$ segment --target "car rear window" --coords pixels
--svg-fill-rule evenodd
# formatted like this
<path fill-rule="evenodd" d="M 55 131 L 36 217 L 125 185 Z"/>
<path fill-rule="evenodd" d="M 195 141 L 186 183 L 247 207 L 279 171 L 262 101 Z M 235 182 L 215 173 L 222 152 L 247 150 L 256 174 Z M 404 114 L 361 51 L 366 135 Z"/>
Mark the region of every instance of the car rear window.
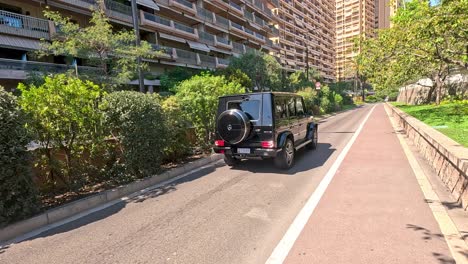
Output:
<path fill-rule="evenodd" d="M 228 109 L 237 109 L 242 111 L 252 120 L 258 120 L 260 115 L 260 101 L 258 100 L 250 100 L 248 101 L 234 101 L 228 102 Z"/>

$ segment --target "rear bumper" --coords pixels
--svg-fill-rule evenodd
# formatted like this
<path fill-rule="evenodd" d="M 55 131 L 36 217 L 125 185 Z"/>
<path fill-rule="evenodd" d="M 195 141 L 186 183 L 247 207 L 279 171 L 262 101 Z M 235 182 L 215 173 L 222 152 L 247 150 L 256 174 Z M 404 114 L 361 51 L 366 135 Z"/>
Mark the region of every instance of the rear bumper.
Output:
<path fill-rule="evenodd" d="M 215 153 L 219 153 L 231 155 L 246 158 L 253 157 L 251 158 L 258 157 L 271 158 L 276 157 L 278 153 L 282 150 L 273 148 L 272 149 L 258 148 L 250 148 L 250 153 L 238 153 L 237 151 L 237 147 L 213 147 L 213 149 Z"/>

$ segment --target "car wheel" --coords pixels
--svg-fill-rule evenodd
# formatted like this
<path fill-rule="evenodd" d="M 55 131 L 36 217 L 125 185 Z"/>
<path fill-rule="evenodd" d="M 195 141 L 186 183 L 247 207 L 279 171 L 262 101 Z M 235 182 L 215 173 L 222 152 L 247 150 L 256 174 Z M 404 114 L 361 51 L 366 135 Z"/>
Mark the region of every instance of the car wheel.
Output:
<path fill-rule="evenodd" d="M 318 142 L 318 129 L 319 128 L 315 127 L 312 138 L 312 142 L 310 142 L 307 146 L 308 149 L 315 150 L 317 148 Z"/>
<path fill-rule="evenodd" d="M 276 166 L 282 169 L 288 169 L 292 167 L 294 163 L 295 153 L 294 144 L 292 140 L 288 138 L 285 143 L 282 149 L 274 160 Z"/>
<path fill-rule="evenodd" d="M 231 167 L 232 167 L 239 164 L 240 163 L 240 159 L 237 158 L 231 155 L 225 154 L 224 156 L 224 160 L 227 165 Z"/>

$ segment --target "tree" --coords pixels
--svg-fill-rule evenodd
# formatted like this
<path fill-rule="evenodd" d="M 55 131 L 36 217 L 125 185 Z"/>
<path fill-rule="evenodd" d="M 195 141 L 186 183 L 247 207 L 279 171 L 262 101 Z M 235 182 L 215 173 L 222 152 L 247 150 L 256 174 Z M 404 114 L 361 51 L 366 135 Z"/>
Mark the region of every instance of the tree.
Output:
<path fill-rule="evenodd" d="M 161 75 L 160 78 L 161 90 L 164 91 L 168 91 L 173 92 L 175 93 L 179 83 L 190 78 L 195 75 L 199 73 L 201 71 L 183 67 L 177 67 L 175 68 L 170 70 Z"/>
<path fill-rule="evenodd" d="M 184 81 L 179 85 L 178 92 L 176 95 L 182 107 L 183 111 L 196 130 L 198 143 L 201 147 L 206 148 L 210 146 L 213 140 L 213 136 L 215 124 L 215 120 L 218 104 L 218 97 L 229 94 L 236 94 L 246 92 L 239 83 L 227 81 L 224 76 L 214 76 L 207 73 L 199 75 L 195 76 L 188 80 Z"/>
<path fill-rule="evenodd" d="M 37 211 L 37 200 L 30 167 L 30 160 L 26 145 L 30 142 L 30 138 L 24 125 L 25 118 L 24 114 L 20 109 L 14 96 L 0 87 L 0 198 L 0 228 L 12 221 L 21 219 L 30 216 Z"/>
<path fill-rule="evenodd" d="M 438 6 L 431 7 L 428 0 L 414 0 L 406 3 L 406 8 L 399 9 L 393 20 L 393 28 L 379 31 L 377 39 L 364 41 L 362 51 L 359 57 L 359 63 L 365 73 L 377 89 L 395 88 L 409 82 L 414 81 L 422 77 L 429 77 L 434 82 L 429 91 L 428 100 L 432 100 L 435 91 L 435 101 L 438 105 L 441 99 L 445 80 L 453 67 L 467 68 L 468 58 L 468 10 L 468 1 L 464 0 L 456 1 L 448 0 L 443 2 Z"/>
<path fill-rule="evenodd" d="M 296 91 L 301 90 L 308 87 L 315 87 L 315 82 L 319 82 L 323 80 L 322 79 L 319 72 L 313 68 L 310 68 L 309 70 L 308 77 L 306 72 L 302 71 L 297 71 L 293 73 L 289 76 L 289 82 L 293 91 Z"/>
<path fill-rule="evenodd" d="M 79 73 L 79 75 L 85 75 L 85 78 L 90 79 L 97 83 L 110 88 L 126 83 L 134 76 L 138 68 L 137 57 L 152 58 L 157 55 L 148 42 L 142 40 L 140 46 L 136 46 L 136 37 L 134 31 L 127 31 L 123 30 L 115 32 L 107 17 L 103 8 L 103 2 L 99 1 L 97 8 L 92 7 L 92 15 L 89 26 L 82 28 L 68 17 L 63 17 L 60 13 L 47 10 L 44 13 L 45 17 L 51 20 L 56 24 L 57 32 L 53 37 L 51 42 L 42 41 L 41 45 L 42 47 L 39 53 L 40 56 L 53 55 L 57 56 L 61 55 L 85 59 L 91 65 L 99 67 L 99 71 L 94 72 Z M 141 66 L 144 69 L 147 65 L 143 62 Z"/>
<path fill-rule="evenodd" d="M 93 148 L 103 141 L 101 122 L 102 118 L 97 106 L 100 99 L 104 93 L 99 86 L 89 81 L 85 81 L 66 74 L 60 74 L 52 77 L 46 77 L 44 85 L 38 86 L 33 85 L 27 86 L 20 83 L 19 88 L 22 93 L 19 104 L 29 117 L 26 124 L 35 139 L 40 145 L 39 151 L 41 152 L 43 164 L 48 170 L 48 182 L 55 185 L 59 180 L 71 190 L 76 190 L 84 181 L 83 171 L 87 166 L 82 164 L 87 160 L 83 157 L 90 156 L 93 152 Z M 64 155 L 64 160 L 58 157 Z"/>
<path fill-rule="evenodd" d="M 267 90 L 280 91 L 285 90 L 283 83 L 281 65 L 277 61 L 275 57 L 255 50 L 252 50 L 237 58 L 232 59 L 229 65 L 228 70 L 234 71 L 238 69 L 245 73 L 252 81 L 251 87 L 245 87 L 252 91 L 254 87 L 258 87 L 261 90 Z"/>

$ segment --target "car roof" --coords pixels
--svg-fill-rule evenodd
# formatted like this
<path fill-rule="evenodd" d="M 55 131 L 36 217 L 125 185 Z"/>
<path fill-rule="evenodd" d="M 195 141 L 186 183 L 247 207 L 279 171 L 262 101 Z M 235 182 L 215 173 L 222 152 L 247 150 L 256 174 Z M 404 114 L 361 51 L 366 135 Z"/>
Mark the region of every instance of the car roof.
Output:
<path fill-rule="evenodd" d="M 291 96 L 295 96 L 299 97 L 300 95 L 294 93 L 286 92 L 255 92 L 251 93 L 235 94 L 234 94 L 222 96 L 218 98 L 225 98 L 237 96 L 251 95 L 266 94 L 271 94 L 275 96 L 276 95 Z"/>

